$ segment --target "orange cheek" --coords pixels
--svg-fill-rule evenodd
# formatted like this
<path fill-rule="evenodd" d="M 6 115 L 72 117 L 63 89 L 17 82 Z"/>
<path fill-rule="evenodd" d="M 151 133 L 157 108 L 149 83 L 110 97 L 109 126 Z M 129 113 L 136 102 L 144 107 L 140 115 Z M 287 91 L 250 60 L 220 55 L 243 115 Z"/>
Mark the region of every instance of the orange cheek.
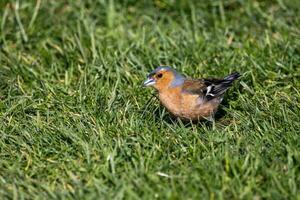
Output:
<path fill-rule="evenodd" d="M 161 81 L 157 80 L 154 86 L 154 88 L 158 90 L 162 90 L 164 87 L 164 85 Z"/>
<path fill-rule="evenodd" d="M 162 78 L 156 80 L 156 84 L 154 86 L 156 89 L 160 91 L 166 89 L 170 86 L 173 79 L 174 79 L 174 74 L 173 76 L 172 72 L 166 72 L 164 73 Z"/>
<path fill-rule="evenodd" d="M 171 80 L 166 77 L 167 78 L 164 78 L 157 80 L 155 85 L 153 86 L 158 90 L 162 90 L 168 88 L 171 82 Z"/>

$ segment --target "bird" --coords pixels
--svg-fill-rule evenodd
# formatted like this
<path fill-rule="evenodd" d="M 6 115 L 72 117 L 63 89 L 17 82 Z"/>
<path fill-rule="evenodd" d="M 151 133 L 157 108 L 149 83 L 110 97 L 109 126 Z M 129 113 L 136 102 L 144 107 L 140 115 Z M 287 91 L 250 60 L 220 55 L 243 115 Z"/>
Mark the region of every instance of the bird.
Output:
<path fill-rule="evenodd" d="M 169 66 L 159 66 L 147 75 L 147 79 L 143 83 L 143 87 L 153 87 L 158 93 L 158 97 L 161 103 L 173 117 L 178 118 L 184 121 L 198 121 L 203 120 L 214 121 L 214 117 L 217 110 L 223 99 L 225 93 L 232 83 L 240 77 L 240 73 L 235 72 L 221 79 L 211 79 L 201 78 L 195 79 L 186 77 Z"/>

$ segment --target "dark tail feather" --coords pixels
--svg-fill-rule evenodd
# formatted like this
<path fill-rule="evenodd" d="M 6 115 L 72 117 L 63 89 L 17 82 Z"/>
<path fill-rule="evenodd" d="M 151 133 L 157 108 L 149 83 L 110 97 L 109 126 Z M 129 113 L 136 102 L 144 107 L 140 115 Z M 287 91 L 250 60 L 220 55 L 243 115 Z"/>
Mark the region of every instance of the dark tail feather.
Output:
<path fill-rule="evenodd" d="M 209 81 L 209 85 L 208 86 L 209 90 L 206 95 L 208 100 L 209 100 L 218 96 L 222 95 L 232 84 L 232 82 L 239 78 L 241 75 L 237 72 L 235 72 L 227 76 L 223 79 L 221 80 Z"/>
<path fill-rule="evenodd" d="M 235 72 L 229 75 L 224 78 L 225 81 L 229 81 L 232 82 L 237 79 L 242 75 L 239 74 L 241 73 Z"/>
<path fill-rule="evenodd" d="M 221 81 L 219 85 L 218 86 L 217 88 L 216 86 L 217 92 L 221 92 L 221 94 L 223 89 L 225 93 L 225 90 L 232 85 L 232 82 L 239 78 L 241 75 L 237 72 L 235 72 L 227 76 L 222 80 Z"/>

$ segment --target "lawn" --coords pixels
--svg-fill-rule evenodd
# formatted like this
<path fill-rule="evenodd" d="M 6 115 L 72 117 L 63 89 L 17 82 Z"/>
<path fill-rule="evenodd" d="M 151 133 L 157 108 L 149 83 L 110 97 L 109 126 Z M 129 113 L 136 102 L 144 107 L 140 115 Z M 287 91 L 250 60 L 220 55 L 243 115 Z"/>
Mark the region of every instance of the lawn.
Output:
<path fill-rule="evenodd" d="M 167 0 L 122 0 L 0 0 L 0 199 L 257 199 L 300 199 L 300 0 L 295 0 L 204 0 L 185 1 Z M 159 103 L 153 89 L 140 87 L 148 72 L 160 65 L 169 65 L 189 77 L 222 77 L 236 70 L 243 75 L 227 93 L 215 122 L 184 123 L 178 120 L 173 120 Z"/>

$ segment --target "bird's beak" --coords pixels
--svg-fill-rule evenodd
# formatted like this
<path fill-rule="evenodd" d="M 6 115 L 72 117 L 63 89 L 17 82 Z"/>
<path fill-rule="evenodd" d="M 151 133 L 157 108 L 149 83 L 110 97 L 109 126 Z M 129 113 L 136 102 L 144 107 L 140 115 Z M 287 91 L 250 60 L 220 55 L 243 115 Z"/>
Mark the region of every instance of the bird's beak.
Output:
<path fill-rule="evenodd" d="M 146 87 L 154 85 L 156 83 L 154 79 L 152 78 L 148 78 L 145 82 L 144 80 L 143 86 Z"/>

